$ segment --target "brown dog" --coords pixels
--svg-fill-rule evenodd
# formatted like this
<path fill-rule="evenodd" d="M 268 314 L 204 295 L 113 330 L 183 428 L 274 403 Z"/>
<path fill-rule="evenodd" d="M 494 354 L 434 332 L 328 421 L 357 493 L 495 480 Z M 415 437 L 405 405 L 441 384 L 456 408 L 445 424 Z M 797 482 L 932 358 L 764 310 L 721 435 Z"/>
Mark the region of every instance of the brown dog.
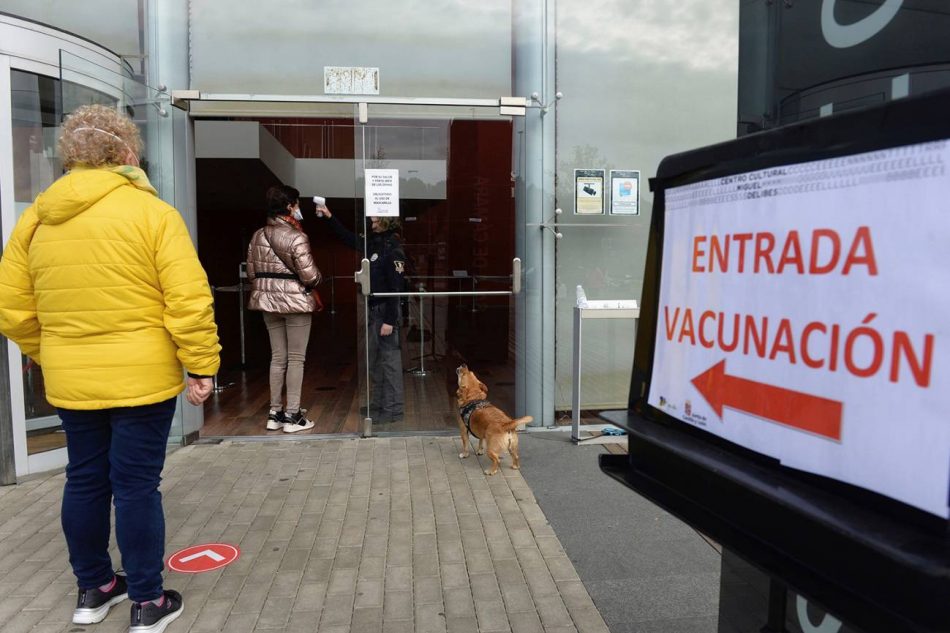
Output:
<path fill-rule="evenodd" d="M 516 431 L 518 425 L 530 423 L 533 419 L 530 415 L 515 420 L 487 401 L 487 388 L 467 366 L 463 364 L 457 368 L 458 388 L 456 395 L 460 413 L 460 430 L 462 441 L 462 451 L 458 456 L 465 459 L 469 454 L 469 433 L 479 439 L 477 454 L 484 454 L 483 447 L 487 445 L 487 453 L 492 462 L 491 467 L 485 471 L 485 475 L 493 475 L 498 471 L 501 453 L 507 448 L 512 457 L 512 469 L 518 469 L 520 465 L 518 450 L 518 437 Z"/>

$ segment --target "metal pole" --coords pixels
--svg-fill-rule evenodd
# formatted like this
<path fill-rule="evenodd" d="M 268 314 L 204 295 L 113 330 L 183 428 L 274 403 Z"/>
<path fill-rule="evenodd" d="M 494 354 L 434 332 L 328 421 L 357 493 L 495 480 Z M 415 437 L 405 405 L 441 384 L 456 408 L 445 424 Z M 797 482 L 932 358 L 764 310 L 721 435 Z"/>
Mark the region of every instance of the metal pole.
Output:
<path fill-rule="evenodd" d="M 229 383 L 223 386 L 219 384 L 217 373 L 212 376 L 212 393 L 219 393 L 232 386 L 235 383 Z M 216 286 L 211 285 L 212 295 L 212 309 L 216 314 L 216 304 L 215 293 L 217 290 Z"/>
<path fill-rule="evenodd" d="M 424 329 L 424 297 L 420 293 L 419 298 L 419 312 L 418 327 L 420 334 L 420 366 L 417 368 L 410 371 L 411 374 L 418 377 L 425 377 L 427 374 L 424 365 L 425 350 Z M 424 290 L 424 286 L 420 284 L 420 288 Z"/>
<path fill-rule="evenodd" d="M 245 309 L 244 292 L 244 282 L 239 272 L 238 288 L 239 298 L 239 332 L 240 342 L 241 364 L 242 369 L 246 368 L 245 335 L 244 313 Z"/>
<path fill-rule="evenodd" d="M 470 291 L 465 291 L 460 293 L 448 291 L 433 291 L 429 292 L 373 292 L 371 296 L 378 297 L 400 297 L 419 296 L 424 295 L 428 297 L 472 296 L 474 294 Z M 510 296 L 516 294 L 509 290 L 507 291 L 482 291 L 474 293 L 480 296 Z"/>
<path fill-rule="evenodd" d="M 330 280 L 331 282 L 331 308 L 330 313 L 331 315 L 336 314 L 335 305 L 335 276 L 331 276 Z"/>
<path fill-rule="evenodd" d="M 5 337 L 0 336 L 0 485 L 11 485 L 17 483 L 15 464 L 12 409 L 12 394 L 9 388 L 10 382 L 8 355 L 8 343 Z"/>
<path fill-rule="evenodd" d="M 577 443 L 580 439 L 579 433 L 580 419 L 581 364 L 581 354 L 582 346 L 581 342 L 582 334 L 582 327 L 581 308 L 574 306 L 573 311 L 573 347 L 572 368 L 573 372 L 572 387 L 572 440 Z"/>
<path fill-rule="evenodd" d="M 416 376 L 425 376 L 426 373 L 424 365 L 425 351 L 425 340 L 424 335 L 425 331 L 424 322 L 424 299 L 421 295 L 419 299 L 420 305 L 419 304 L 420 338 L 420 369 Z"/>

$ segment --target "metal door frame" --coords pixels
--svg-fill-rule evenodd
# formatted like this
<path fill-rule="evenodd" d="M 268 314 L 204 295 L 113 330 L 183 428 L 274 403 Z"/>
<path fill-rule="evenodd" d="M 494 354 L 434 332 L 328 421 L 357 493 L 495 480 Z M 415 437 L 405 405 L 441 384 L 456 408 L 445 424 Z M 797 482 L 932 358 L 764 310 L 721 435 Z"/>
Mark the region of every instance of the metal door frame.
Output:
<path fill-rule="evenodd" d="M 433 97 L 392 97 L 373 95 L 294 95 L 239 93 L 204 93 L 199 90 L 170 90 L 171 105 L 188 113 L 189 119 L 214 118 L 226 116 L 237 116 L 251 118 L 308 117 L 305 105 L 324 106 L 334 104 L 356 106 L 356 118 L 365 142 L 365 125 L 368 121 L 368 105 L 391 105 L 460 108 L 464 107 L 489 108 L 498 107 L 498 116 L 525 117 L 528 110 L 536 110 L 539 115 L 548 110 L 537 97 L 459 98 Z M 385 293 L 385 296 L 466 296 L 518 295 L 521 291 L 523 277 L 521 260 L 515 256 L 513 263 L 513 285 L 511 291 L 396 293 Z M 370 382 L 368 356 L 368 344 L 364 344 L 363 349 L 357 352 L 364 354 L 364 365 L 367 394 Z M 372 419 L 365 418 L 361 434 L 365 437 L 372 436 Z M 260 109 L 237 110 L 227 104 L 259 104 Z M 369 288 L 368 259 L 360 263 L 365 268 L 366 288 Z M 362 149 L 358 163 L 362 168 L 366 158 Z M 299 109 L 280 109 L 288 105 L 304 106 Z M 354 271 L 354 276 L 358 284 L 361 271 Z M 267 104 L 273 104 L 273 109 L 267 110 Z M 364 291 L 364 303 L 369 297 Z M 382 292 L 372 296 L 384 296 Z"/>
<path fill-rule="evenodd" d="M 356 103 L 359 134 L 360 155 L 356 163 L 358 170 L 366 170 L 366 126 L 369 122 L 368 104 L 418 106 L 422 109 L 433 106 L 466 107 L 499 107 L 499 116 L 524 116 L 528 99 L 507 97 L 498 99 L 378 98 L 370 100 L 365 97 L 353 96 L 338 100 L 346 103 Z M 360 263 L 360 269 L 354 272 L 354 280 L 360 287 L 360 292 L 364 302 L 364 313 L 368 315 L 368 301 L 370 297 L 420 297 L 449 297 L 514 296 L 520 294 L 522 286 L 522 260 L 515 256 L 512 261 L 512 290 L 498 291 L 412 291 L 373 293 L 370 282 L 370 261 L 364 256 Z M 369 332 L 365 332 L 363 349 L 357 352 L 363 354 L 363 369 L 365 385 L 361 398 L 366 400 L 366 413 L 361 431 L 362 437 L 371 437 L 373 433 L 373 423 L 369 409 L 371 382 L 369 352 Z M 367 217 L 364 212 L 364 236 L 368 234 Z M 314 102 L 326 103 L 328 98 L 313 98 Z M 445 113 L 437 112 L 433 116 L 444 117 Z M 339 99 L 330 96 L 329 101 L 334 103 Z M 420 333 L 425 330 L 420 322 Z M 367 243 L 364 238 L 364 254 Z M 420 375 L 426 375 L 424 371 Z"/>

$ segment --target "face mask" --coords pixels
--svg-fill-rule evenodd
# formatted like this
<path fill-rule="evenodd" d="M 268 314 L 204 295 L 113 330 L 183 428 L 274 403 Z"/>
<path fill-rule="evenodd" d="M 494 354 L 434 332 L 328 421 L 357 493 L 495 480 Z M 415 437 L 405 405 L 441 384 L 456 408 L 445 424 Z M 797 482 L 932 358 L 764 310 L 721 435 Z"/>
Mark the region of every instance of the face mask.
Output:
<path fill-rule="evenodd" d="M 303 220 L 303 215 L 299 208 L 295 208 L 293 211 L 293 217 L 297 220 L 299 221 Z"/>

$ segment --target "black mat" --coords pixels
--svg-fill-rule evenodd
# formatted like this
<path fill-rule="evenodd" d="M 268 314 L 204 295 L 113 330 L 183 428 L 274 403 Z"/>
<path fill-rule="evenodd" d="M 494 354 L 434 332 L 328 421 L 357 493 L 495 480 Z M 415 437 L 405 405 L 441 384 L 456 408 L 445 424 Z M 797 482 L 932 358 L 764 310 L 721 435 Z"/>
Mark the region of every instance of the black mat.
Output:
<path fill-rule="evenodd" d="M 522 474 L 528 483 L 612 633 L 717 633 L 720 557 L 717 550 L 693 529 L 602 473 L 596 459 L 606 449 L 596 445 L 574 446 L 566 432 L 533 432 L 521 434 Z"/>

